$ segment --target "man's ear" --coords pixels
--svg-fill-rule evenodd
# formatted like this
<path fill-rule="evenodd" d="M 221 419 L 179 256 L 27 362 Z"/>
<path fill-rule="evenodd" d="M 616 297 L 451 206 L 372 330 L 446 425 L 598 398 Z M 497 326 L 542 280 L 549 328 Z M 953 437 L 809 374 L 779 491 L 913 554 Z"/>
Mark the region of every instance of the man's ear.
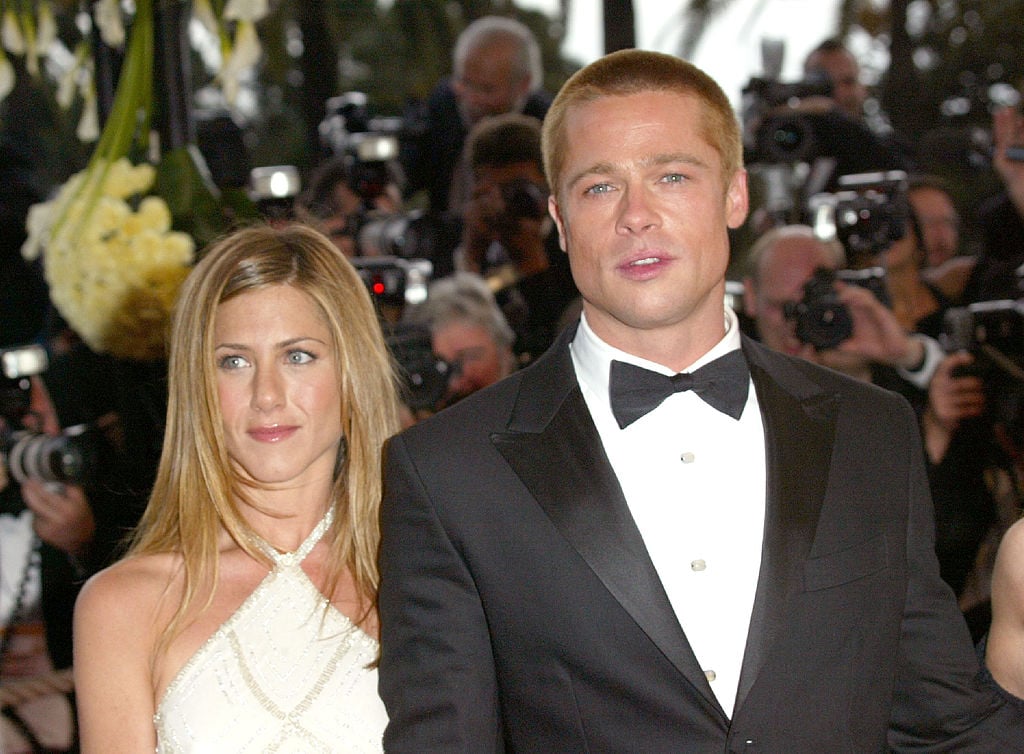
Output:
<path fill-rule="evenodd" d="M 558 231 L 559 241 L 559 245 L 563 252 L 567 252 L 567 238 L 564 223 L 555 194 L 552 193 L 548 198 L 548 211 L 556 226 Z"/>
<path fill-rule="evenodd" d="M 739 168 L 733 175 L 726 190 L 726 214 L 727 226 L 732 229 L 739 228 L 745 222 L 749 208 L 749 200 L 747 184 L 747 171 Z"/>

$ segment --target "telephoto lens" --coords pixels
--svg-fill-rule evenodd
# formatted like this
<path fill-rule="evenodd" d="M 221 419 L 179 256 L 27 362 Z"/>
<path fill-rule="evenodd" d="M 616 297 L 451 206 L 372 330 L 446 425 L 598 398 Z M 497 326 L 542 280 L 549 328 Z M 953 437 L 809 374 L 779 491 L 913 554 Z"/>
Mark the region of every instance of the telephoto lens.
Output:
<path fill-rule="evenodd" d="M 64 484 L 80 484 L 85 481 L 93 465 L 92 461 L 93 449 L 87 425 L 77 425 L 67 429 L 63 434 L 55 436 L 24 431 L 12 433 L 7 454 L 7 461 L 11 475 L 20 483 L 30 480 Z"/>

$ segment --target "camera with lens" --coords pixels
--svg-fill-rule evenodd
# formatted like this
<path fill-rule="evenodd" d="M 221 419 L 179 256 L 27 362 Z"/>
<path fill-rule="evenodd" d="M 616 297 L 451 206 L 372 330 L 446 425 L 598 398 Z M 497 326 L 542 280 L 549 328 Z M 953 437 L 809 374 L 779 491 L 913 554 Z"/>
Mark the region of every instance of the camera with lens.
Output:
<path fill-rule="evenodd" d="M 457 366 L 448 363 L 433 352 L 430 330 L 425 326 L 402 322 L 386 328 L 386 343 L 400 370 L 402 381 L 402 399 L 412 411 L 433 411 L 438 409 L 448 392 L 448 384 L 456 372 Z"/>
<path fill-rule="evenodd" d="M 785 163 L 808 162 L 817 156 L 818 150 L 814 124 L 814 114 L 795 111 L 785 113 L 784 106 L 797 103 L 804 98 L 817 96 L 830 97 L 833 89 L 829 77 L 824 72 L 811 72 L 805 79 L 795 82 L 782 82 L 772 78 L 752 77 L 742 90 L 742 107 L 744 127 L 745 163 Z"/>
<path fill-rule="evenodd" d="M 903 171 L 896 170 L 840 176 L 839 180 L 840 190 L 834 193 L 817 193 L 808 200 L 808 210 L 815 235 L 824 240 L 839 239 L 845 250 L 850 267 L 860 267 L 870 262 L 872 257 L 888 249 L 890 245 L 904 237 L 909 217 L 909 204 L 907 198 L 907 174 Z"/>
<path fill-rule="evenodd" d="M 391 307 L 401 310 L 406 305 L 416 305 L 425 300 L 427 295 L 427 287 L 432 274 L 432 265 L 428 259 L 407 259 L 391 256 L 354 257 L 351 261 L 363 281 L 380 313 L 382 307 Z"/>
<path fill-rule="evenodd" d="M 1014 365 L 1024 364 L 1024 299 L 985 301 L 947 310 L 944 318 L 943 347 L 950 352 L 964 350 L 987 357 L 997 364 L 1005 365 L 1012 373 Z"/>
<path fill-rule="evenodd" d="M 984 381 L 990 415 L 1010 428 L 1019 436 L 1024 426 L 1024 298 L 1016 300 L 1001 300 L 985 301 L 947 310 L 941 342 L 947 352 L 966 350 L 975 357 L 974 363 L 966 367 L 958 367 L 955 377 L 971 374 L 981 377 Z"/>
<path fill-rule="evenodd" d="M 332 154 L 344 155 L 349 169 L 349 188 L 363 199 L 368 206 L 372 206 L 374 200 L 383 194 L 394 178 L 394 162 L 398 159 L 404 122 L 400 117 L 375 116 L 370 113 L 367 94 L 357 91 L 351 91 L 327 100 L 325 117 L 318 126 L 321 142 Z"/>
<path fill-rule="evenodd" d="M 81 484 L 89 479 L 94 469 L 96 448 L 94 430 L 87 425 L 75 425 L 56 437 L 22 428 L 23 419 L 30 414 L 31 392 L 31 378 L 43 374 L 49 365 L 45 349 L 35 345 L 21 347 L 0 350 L 0 449 L 0 453 L 10 475 L 20 483 L 29 479 L 55 483 Z"/>
<path fill-rule="evenodd" d="M 840 301 L 834 284 L 836 280 L 866 288 L 870 291 L 883 303 L 889 305 L 884 268 L 875 267 L 856 270 L 837 270 L 818 268 L 804 286 L 804 295 L 799 302 L 787 302 L 784 307 L 784 316 L 796 323 L 796 335 L 800 341 L 811 345 L 818 350 L 826 350 L 834 348 L 853 335 L 853 320 L 848 308 Z"/>
<path fill-rule="evenodd" d="M 366 93 L 351 91 L 327 100 L 326 116 L 319 126 L 321 142 L 332 154 L 341 156 L 344 160 L 348 175 L 346 185 L 360 200 L 360 208 L 347 218 L 345 234 L 353 239 L 357 256 L 394 256 L 408 259 L 429 258 L 441 231 L 434 219 L 421 210 L 406 212 L 388 212 L 378 208 L 377 201 L 386 195 L 389 187 L 399 183 L 401 174 L 398 161 L 402 140 L 405 136 L 405 121 L 402 117 L 375 116 L 371 114 Z"/>
<path fill-rule="evenodd" d="M 544 219 L 547 215 L 548 195 L 543 189 L 533 182 L 524 178 L 517 178 L 501 185 L 501 189 L 506 215 L 513 219 L 525 218 L 530 219 Z"/>
<path fill-rule="evenodd" d="M 419 259 L 411 260 L 395 257 L 358 257 L 351 260 L 370 294 L 380 319 L 387 347 L 398 366 L 402 383 L 402 400 L 413 412 L 436 410 L 447 393 L 449 380 L 456 374 L 457 365 L 450 364 L 433 352 L 431 334 L 427 327 L 402 321 L 401 315 L 406 305 L 414 306 L 426 300 L 432 270 L 430 261 Z"/>

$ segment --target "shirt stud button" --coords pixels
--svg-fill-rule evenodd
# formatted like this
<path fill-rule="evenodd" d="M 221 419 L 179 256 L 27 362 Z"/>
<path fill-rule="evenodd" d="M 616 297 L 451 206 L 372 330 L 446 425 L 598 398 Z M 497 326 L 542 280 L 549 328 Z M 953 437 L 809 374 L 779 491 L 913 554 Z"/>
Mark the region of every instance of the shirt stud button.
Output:
<path fill-rule="evenodd" d="M 692 452 L 686 451 L 688 452 L 683 452 L 680 456 L 681 461 L 686 464 L 693 463 L 695 459 L 695 454 Z"/>
<path fill-rule="evenodd" d="M 691 562 L 691 570 L 698 572 L 706 570 L 706 564 L 705 560 L 701 559 L 697 559 L 692 561 Z"/>
<path fill-rule="evenodd" d="M 711 670 L 705 670 L 704 673 L 708 681 L 711 682 L 715 681 L 716 677 L 717 677 L 715 671 Z"/>

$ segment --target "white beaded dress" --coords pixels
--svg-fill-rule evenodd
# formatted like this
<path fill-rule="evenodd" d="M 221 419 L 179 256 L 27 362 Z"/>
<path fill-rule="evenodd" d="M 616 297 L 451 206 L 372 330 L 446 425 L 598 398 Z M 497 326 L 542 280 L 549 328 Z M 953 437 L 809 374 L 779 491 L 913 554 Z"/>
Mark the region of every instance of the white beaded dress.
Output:
<path fill-rule="evenodd" d="M 376 658 L 377 644 L 334 607 L 324 608 L 327 601 L 299 566 L 332 522 L 330 512 L 295 552 L 281 554 L 260 539 L 256 543 L 274 560 L 275 567 L 238 609 L 189 660 L 168 687 L 154 715 L 158 754 L 225 752 L 381 752 L 386 713 L 377 691 L 377 671 L 366 666 Z"/>

